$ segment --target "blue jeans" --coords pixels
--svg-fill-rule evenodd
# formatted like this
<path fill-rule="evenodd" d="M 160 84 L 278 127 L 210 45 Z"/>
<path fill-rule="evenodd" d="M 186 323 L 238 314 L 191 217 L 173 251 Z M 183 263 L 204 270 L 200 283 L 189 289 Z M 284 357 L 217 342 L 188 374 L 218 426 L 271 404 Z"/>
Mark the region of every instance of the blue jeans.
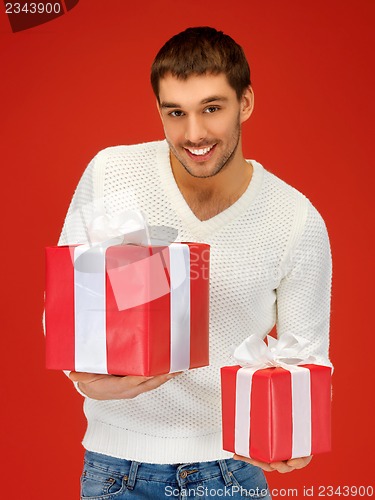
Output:
<path fill-rule="evenodd" d="M 263 471 L 259 468 L 241 461 L 236 461 L 232 459 L 206 462 L 179 464 L 152 464 L 120 459 L 92 452 L 86 451 L 83 472 L 81 478 L 81 500 L 88 499 L 95 500 L 152 499 L 174 500 L 219 497 L 230 498 L 271 499 Z"/>

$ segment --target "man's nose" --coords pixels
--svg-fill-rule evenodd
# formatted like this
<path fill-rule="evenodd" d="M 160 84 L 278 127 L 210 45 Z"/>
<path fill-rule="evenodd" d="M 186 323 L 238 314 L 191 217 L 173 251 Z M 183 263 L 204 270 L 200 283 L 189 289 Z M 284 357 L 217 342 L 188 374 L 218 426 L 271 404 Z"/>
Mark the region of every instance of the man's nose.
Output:
<path fill-rule="evenodd" d="M 191 143 L 197 145 L 201 143 L 206 137 L 207 133 L 206 128 L 204 124 L 204 120 L 202 118 L 195 116 L 190 116 L 187 121 L 187 125 L 185 133 L 185 139 Z"/>

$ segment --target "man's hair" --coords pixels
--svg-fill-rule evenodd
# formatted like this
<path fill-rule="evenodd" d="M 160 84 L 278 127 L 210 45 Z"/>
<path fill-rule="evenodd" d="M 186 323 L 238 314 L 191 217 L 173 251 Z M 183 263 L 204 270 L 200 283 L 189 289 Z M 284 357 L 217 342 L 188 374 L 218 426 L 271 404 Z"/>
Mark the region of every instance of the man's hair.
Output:
<path fill-rule="evenodd" d="M 250 68 L 243 50 L 229 35 L 210 27 L 191 27 L 178 34 L 167 41 L 157 54 L 151 68 L 151 85 L 159 102 L 159 85 L 160 79 L 169 74 L 180 79 L 185 80 L 192 75 L 217 74 L 225 74 L 230 85 L 235 91 L 239 101 L 245 89 L 251 84 L 250 77 Z"/>

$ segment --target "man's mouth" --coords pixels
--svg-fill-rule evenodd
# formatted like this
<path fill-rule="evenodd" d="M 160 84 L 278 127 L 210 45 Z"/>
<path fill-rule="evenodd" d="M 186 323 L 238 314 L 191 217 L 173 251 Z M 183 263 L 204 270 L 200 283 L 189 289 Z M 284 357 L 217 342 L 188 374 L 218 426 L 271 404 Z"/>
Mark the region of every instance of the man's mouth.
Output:
<path fill-rule="evenodd" d="M 196 161 L 205 161 L 211 157 L 216 146 L 216 144 L 202 148 L 184 148 L 187 153 L 189 157 Z"/>

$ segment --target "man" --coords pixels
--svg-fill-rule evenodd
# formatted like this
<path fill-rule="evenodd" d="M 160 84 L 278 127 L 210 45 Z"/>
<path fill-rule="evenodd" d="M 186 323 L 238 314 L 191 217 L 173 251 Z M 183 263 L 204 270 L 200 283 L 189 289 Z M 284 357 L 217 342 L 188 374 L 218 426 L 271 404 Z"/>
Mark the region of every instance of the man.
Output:
<path fill-rule="evenodd" d="M 81 478 L 82 498 L 155 498 L 194 496 L 251 496 L 270 498 L 263 470 L 285 472 L 306 466 L 312 457 L 304 457 L 284 462 L 265 464 L 241 457 L 234 458 L 221 447 L 220 367 L 233 363 L 230 354 L 232 345 L 237 345 L 254 332 L 263 339 L 276 323 L 279 337 L 289 331 L 309 341 L 303 354 L 316 356 L 318 362 L 328 365 L 328 343 L 331 273 L 330 247 L 325 225 L 319 213 L 303 195 L 266 170 L 257 161 L 246 161 L 242 153 L 241 126 L 252 114 L 254 103 L 249 67 L 242 49 L 232 38 L 212 28 L 190 28 L 171 38 L 158 53 L 152 66 L 151 79 L 166 140 L 138 145 L 112 147 L 99 152 L 86 169 L 74 195 L 59 244 L 85 243 L 91 204 L 101 203 L 107 214 L 115 214 L 125 208 L 140 208 L 146 213 L 150 224 L 172 228 L 178 231 L 177 241 L 199 241 L 211 244 L 210 301 L 210 366 L 182 373 L 150 377 L 122 377 L 71 372 L 70 377 L 84 397 L 88 427 L 83 443 L 86 449 L 84 470 Z"/>

